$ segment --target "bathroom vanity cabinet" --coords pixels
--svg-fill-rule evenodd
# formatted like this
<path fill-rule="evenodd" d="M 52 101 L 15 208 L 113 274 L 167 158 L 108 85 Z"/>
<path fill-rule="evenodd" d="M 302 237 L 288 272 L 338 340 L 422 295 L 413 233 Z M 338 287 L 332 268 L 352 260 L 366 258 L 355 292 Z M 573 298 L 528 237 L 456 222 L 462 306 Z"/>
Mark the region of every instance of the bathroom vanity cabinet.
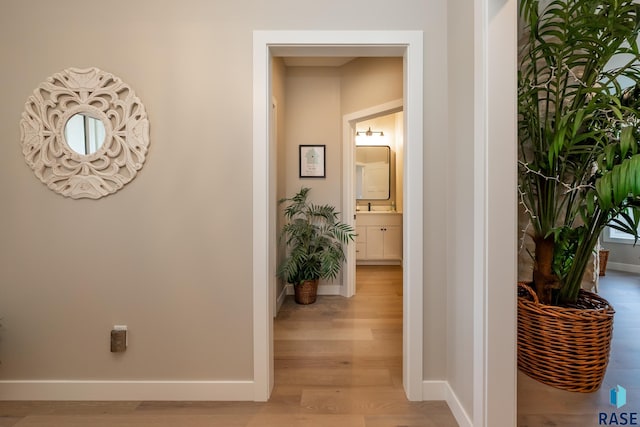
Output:
<path fill-rule="evenodd" d="M 358 212 L 356 215 L 356 260 L 358 264 L 401 264 L 402 256 L 402 214 L 395 212 Z"/>

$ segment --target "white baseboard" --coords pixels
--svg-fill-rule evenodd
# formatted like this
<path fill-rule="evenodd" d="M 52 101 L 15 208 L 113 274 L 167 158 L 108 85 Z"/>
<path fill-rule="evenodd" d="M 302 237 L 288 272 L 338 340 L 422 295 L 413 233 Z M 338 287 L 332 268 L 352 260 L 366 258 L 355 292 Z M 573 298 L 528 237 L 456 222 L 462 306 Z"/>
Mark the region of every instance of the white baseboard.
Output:
<path fill-rule="evenodd" d="M 317 295 L 341 295 L 341 290 L 342 286 L 338 285 L 318 285 Z M 294 295 L 293 285 L 287 283 L 286 288 L 286 295 Z"/>
<path fill-rule="evenodd" d="M 284 301 L 287 294 L 287 286 L 289 285 L 285 285 L 282 289 L 276 300 L 276 313 L 274 313 L 274 317 L 278 313 Z"/>
<path fill-rule="evenodd" d="M 607 262 L 607 269 L 635 273 L 640 273 L 640 265 L 632 264 L 626 264 L 622 263 L 612 262 L 608 261 L 610 262 Z"/>
<path fill-rule="evenodd" d="M 0 381 L 0 400 L 50 400 L 107 401 L 138 400 L 169 401 L 254 401 L 254 381 L 98 381 L 34 380 L 32 381 Z"/>
<path fill-rule="evenodd" d="M 473 423 L 471 419 L 460 402 L 457 396 L 450 387 L 447 382 L 447 394 L 446 401 L 460 427 L 473 427 Z"/>
<path fill-rule="evenodd" d="M 447 381 L 423 381 L 423 401 L 438 400 L 445 400 L 460 427 L 473 427 L 473 423 L 461 403 Z"/>
<path fill-rule="evenodd" d="M 443 381 L 423 381 L 423 388 L 422 397 L 423 401 L 442 400 L 446 400 L 446 390 L 448 387 L 448 382 L 441 380 Z"/>

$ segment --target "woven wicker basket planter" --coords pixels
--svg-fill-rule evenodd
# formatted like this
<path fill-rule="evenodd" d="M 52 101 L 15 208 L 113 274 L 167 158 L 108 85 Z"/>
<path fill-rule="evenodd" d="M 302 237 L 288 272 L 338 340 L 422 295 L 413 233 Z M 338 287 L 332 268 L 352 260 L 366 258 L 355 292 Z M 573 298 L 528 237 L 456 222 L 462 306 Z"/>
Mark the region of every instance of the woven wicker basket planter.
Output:
<path fill-rule="evenodd" d="M 540 304 L 534 291 L 524 283 L 518 283 L 518 368 L 529 376 L 545 384 L 561 389 L 577 392 L 594 392 L 601 386 L 608 365 L 613 326 L 614 310 L 606 300 L 593 293 L 581 290 L 576 308 L 560 307 Z"/>
<path fill-rule="evenodd" d="M 319 280 L 307 280 L 299 284 L 294 286 L 295 299 L 296 303 L 305 305 L 314 303 L 316 301 L 318 284 Z"/>

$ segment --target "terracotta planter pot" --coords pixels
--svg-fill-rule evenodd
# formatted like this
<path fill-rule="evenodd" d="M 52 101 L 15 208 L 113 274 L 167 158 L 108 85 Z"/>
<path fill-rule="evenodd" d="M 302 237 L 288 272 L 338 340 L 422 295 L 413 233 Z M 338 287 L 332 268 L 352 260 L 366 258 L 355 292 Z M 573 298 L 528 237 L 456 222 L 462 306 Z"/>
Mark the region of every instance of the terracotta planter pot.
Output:
<path fill-rule="evenodd" d="M 319 280 L 307 280 L 298 285 L 294 285 L 295 299 L 296 303 L 305 305 L 314 303 L 316 301 L 318 284 Z"/>
<path fill-rule="evenodd" d="M 535 293 L 526 284 L 518 283 L 518 368 L 529 376 L 545 384 L 561 389 L 578 392 L 594 392 L 601 386 L 608 365 L 613 326 L 614 310 L 608 301 L 593 293 L 581 290 L 576 307 L 563 307 L 540 304 Z"/>

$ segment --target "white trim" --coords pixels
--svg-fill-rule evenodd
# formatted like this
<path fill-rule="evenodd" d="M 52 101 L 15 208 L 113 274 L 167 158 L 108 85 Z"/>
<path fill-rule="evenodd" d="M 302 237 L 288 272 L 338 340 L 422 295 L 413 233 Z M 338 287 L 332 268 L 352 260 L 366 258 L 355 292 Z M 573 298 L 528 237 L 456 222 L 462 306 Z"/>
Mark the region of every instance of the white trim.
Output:
<path fill-rule="evenodd" d="M 357 122 L 384 115 L 402 111 L 404 100 L 400 99 L 344 115 L 343 118 L 343 221 L 355 228 L 356 224 L 355 213 L 355 176 L 355 170 L 353 166 L 355 163 L 355 126 Z M 343 292 L 343 296 L 348 297 L 355 295 L 356 291 L 356 264 L 366 265 L 361 262 L 356 262 L 356 245 L 348 245 L 346 251 L 347 261 L 343 270 L 344 285 Z M 400 260 L 397 265 L 401 265 Z"/>
<path fill-rule="evenodd" d="M 423 381 L 422 388 L 423 400 L 426 401 L 447 401 L 446 402 L 460 427 L 474 427 L 471 419 L 448 382 L 443 380 L 433 380 L 429 381 Z"/>
<path fill-rule="evenodd" d="M 475 87 L 475 140 L 474 237 L 474 384 L 473 425 L 477 427 L 512 426 L 517 424 L 516 328 L 517 324 L 516 298 L 517 264 L 516 256 L 517 226 L 517 144 L 513 144 L 517 139 L 517 4 L 516 0 L 480 0 L 475 15 L 476 31 L 474 35 L 475 45 L 474 72 L 476 76 Z"/>
<path fill-rule="evenodd" d="M 270 170 L 264 159 L 269 159 L 268 152 L 269 141 L 268 120 L 269 112 L 271 64 L 268 45 L 267 33 L 254 31 L 253 36 L 253 251 L 253 329 L 254 401 L 267 401 L 273 388 L 273 355 L 272 351 L 273 315 L 270 311 L 269 290 L 269 254 L 268 235 L 270 218 L 268 208 L 270 204 L 268 199 Z"/>
<path fill-rule="evenodd" d="M 269 192 L 269 205 L 268 212 L 270 213 L 269 228 L 269 247 L 271 248 L 278 245 L 277 226 L 277 221 L 274 212 L 277 208 L 276 203 L 277 171 L 275 167 L 270 169 Z M 278 136 L 277 132 L 278 112 L 278 103 L 276 98 L 272 95 L 271 100 L 271 108 L 269 109 L 270 137 L 271 143 L 269 143 L 269 165 L 276 164 L 277 155 L 276 151 Z M 269 297 L 273 304 L 271 311 L 274 318 L 277 313 L 279 308 L 278 303 L 278 296 L 276 295 L 277 283 L 277 271 L 276 267 L 277 261 L 277 251 L 271 250 L 269 254 L 269 260 L 268 264 L 269 268 Z"/>
<path fill-rule="evenodd" d="M 403 280 L 405 289 L 403 299 L 404 308 L 403 331 L 403 384 L 409 400 L 422 400 L 423 358 L 423 185 L 423 31 L 253 31 L 253 248 L 254 372 L 255 400 L 267 400 L 273 387 L 273 322 L 268 295 L 269 254 L 268 235 L 270 216 L 268 195 L 270 165 L 266 162 L 269 145 L 268 111 L 270 87 L 270 61 L 272 49 L 286 50 L 289 56 L 310 56 L 310 52 L 338 55 L 358 56 L 357 52 L 366 52 L 370 56 L 376 52 L 381 56 L 400 56 L 404 53 L 405 82 L 404 86 L 405 152 L 404 221 L 408 238 L 404 240 L 404 261 Z"/>
<path fill-rule="evenodd" d="M 422 384 L 422 393 L 424 401 L 434 401 L 445 400 L 447 395 L 447 388 L 449 388 L 448 382 L 443 380 L 425 380 Z"/>
<path fill-rule="evenodd" d="M 448 382 L 446 384 L 446 389 L 445 400 L 449 407 L 459 426 L 460 427 L 473 427 L 474 425 L 470 417 L 465 410 L 463 406 L 454 392 L 450 386 Z"/>
<path fill-rule="evenodd" d="M 636 273 L 640 274 L 640 265 L 632 264 L 628 264 L 608 261 L 607 264 L 607 270 L 613 270 L 627 272 Z"/>
<path fill-rule="evenodd" d="M 473 354 L 473 411 L 475 426 L 480 427 L 486 427 L 486 371 L 485 354 L 487 322 L 486 317 L 486 253 L 487 231 L 486 219 L 487 215 L 485 200 L 486 194 L 487 120 L 487 44 L 487 4 L 489 0 L 479 0 L 474 17 L 475 26 L 474 37 L 474 139 L 474 185 L 473 216 L 473 279 L 474 335 Z"/>
<path fill-rule="evenodd" d="M 631 234 L 623 233 L 608 226 L 605 226 L 603 233 L 603 241 L 609 243 L 617 243 L 621 244 L 634 245 L 636 244 L 635 237 Z M 614 234 L 620 233 L 625 237 L 618 237 L 612 236 L 612 232 Z"/>
<path fill-rule="evenodd" d="M 286 284 L 288 285 L 283 286 L 283 287 L 280 293 L 277 298 L 276 307 L 276 312 L 274 313 L 274 317 L 279 311 L 283 304 L 285 299 L 288 294 L 288 290 L 287 287 L 291 285 Z"/>
<path fill-rule="evenodd" d="M 342 186 L 343 190 L 342 221 L 356 229 L 354 182 L 355 182 L 355 173 L 354 169 L 355 159 L 355 119 L 350 119 L 351 115 L 343 115 L 343 139 L 342 137 L 343 149 L 342 159 L 343 165 L 343 181 Z M 356 244 L 349 244 L 345 249 L 346 261 L 343 270 L 343 296 L 348 297 L 352 297 L 356 292 Z"/>
<path fill-rule="evenodd" d="M 423 82 L 424 78 L 423 65 L 423 34 L 420 30 L 406 34 L 407 45 L 404 60 L 404 130 L 404 166 L 405 180 L 403 187 L 403 266 L 403 381 L 408 400 L 422 400 L 423 358 L 424 327 L 423 322 L 423 262 L 424 219 L 423 210 L 424 187 L 423 168 Z"/>
<path fill-rule="evenodd" d="M 124 400 L 191 401 L 249 401 L 254 399 L 254 386 L 253 381 L 85 381 L 45 380 L 23 381 L 0 381 L 0 400 L 65 400 L 120 401 Z"/>

